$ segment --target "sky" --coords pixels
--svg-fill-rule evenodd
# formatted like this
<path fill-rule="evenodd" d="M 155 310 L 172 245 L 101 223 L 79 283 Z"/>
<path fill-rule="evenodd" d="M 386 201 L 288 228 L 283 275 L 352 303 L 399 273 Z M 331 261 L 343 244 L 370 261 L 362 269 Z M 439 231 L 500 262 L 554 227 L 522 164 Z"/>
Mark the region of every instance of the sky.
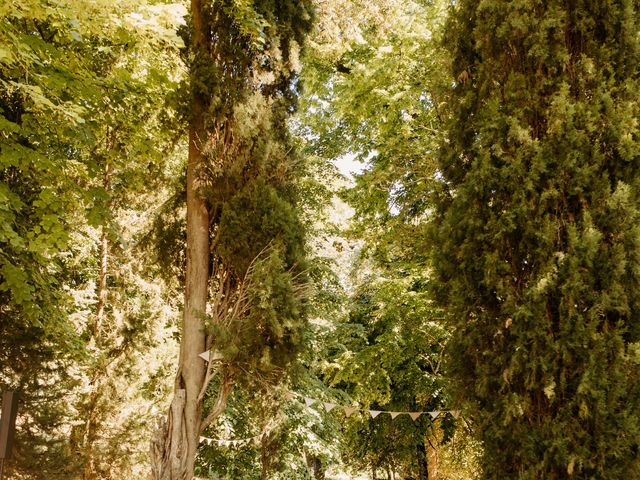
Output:
<path fill-rule="evenodd" d="M 353 179 L 353 173 L 357 174 L 362 172 L 365 168 L 365 164 L 356 160 L 356 154 L 352 153 L 349 153 L 334 160 L 334 163 L 340 172 L 342 174 L 349 179 Z"/>

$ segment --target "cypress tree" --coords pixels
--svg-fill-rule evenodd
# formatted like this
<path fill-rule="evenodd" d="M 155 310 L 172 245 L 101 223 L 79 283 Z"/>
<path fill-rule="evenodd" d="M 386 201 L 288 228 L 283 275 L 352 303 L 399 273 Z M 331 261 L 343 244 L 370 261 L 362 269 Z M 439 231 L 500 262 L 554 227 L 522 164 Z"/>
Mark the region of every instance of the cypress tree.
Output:
<path fill-rule="evenodd" d="M 152 477 L 157 480 L 192 479 L 200 436 L 223 412 L 233 387 L 257 377 L 277 381 L 295 356 L 305 319 L 301 277 L 305 254 L 305 234 L 298 207 L 296 183 L 300 173 L 297 156 L 287 128 L 288 117 L 295 109 L 299 86 L 297 74 L 298 55 L 312 23 L 312 6 L 310 0 L 257 0 L 251 2 L 192 0 L 188 27 L 184 32 L 189 78 L 185 93 L 189 131 L 189 154 L 186 181 L 186 230 L 185 300 L 181 333 L 180 356 L 174 396 L 166 422 L 162 423 L 152 442 Z M 199 354 L 210 350 L 212 361 L 205 365 Z"/>
<path fill-rule="evenodd" d="M 432 229 L 437 296 L 449 311 L 454 333 L 449 352 L 449 369 L 458 396 L 478 425 L 484 445 L 484 477 L 493 479 L 640 478 L 639 441 L 640 237 L 638 199 L 640 175 L 638 4 L 630 0 L 512 1 L 493 0 L 485 2 L 462 0 L 455 6 L 446 33 L 456 72 L 448 137 L 439 154 L 441 179 Z"/>

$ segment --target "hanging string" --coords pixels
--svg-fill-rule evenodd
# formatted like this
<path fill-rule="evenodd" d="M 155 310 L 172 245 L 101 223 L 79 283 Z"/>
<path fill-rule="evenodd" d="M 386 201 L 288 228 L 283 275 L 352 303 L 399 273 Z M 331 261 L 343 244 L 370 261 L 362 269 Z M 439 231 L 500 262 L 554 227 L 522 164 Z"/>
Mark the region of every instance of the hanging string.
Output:
<path fill-rule="evenodd" d="M 303 400 L 306 407 L 310 409 L 312 405 L 317 404 L 321 405 L 327 413 L 335 409 L 342 410 L 348 418 L 356 412 L 369 415 L 373 420 L 381 415 L 389 415 L 392 420 L 402 415 L 408 415 L 414 422 L 423 415 L 428 415 L 432 422 L 446 414 L 450 415 L 456 420 L 460 415 L 460 410 L 451 410 L 413 411 L 395 411 L 379 410 L 361 409 L 348 405 L 341 405 L 331 402 L 325 402 L 318 399 L 303 396 L 290 390 L 286 395 L 286 400 L 292 400 L 298 398 Z M 225 439 L 204 437 L 200 436 L 200 443 L 204 443 L 208 445 L 216 444 L 220 446 L 230 447 L 245 446 L 264 438 L 268 435 L 268 431 L 261 432 L 261 434 L 246 438 L 238 439 Z"/>

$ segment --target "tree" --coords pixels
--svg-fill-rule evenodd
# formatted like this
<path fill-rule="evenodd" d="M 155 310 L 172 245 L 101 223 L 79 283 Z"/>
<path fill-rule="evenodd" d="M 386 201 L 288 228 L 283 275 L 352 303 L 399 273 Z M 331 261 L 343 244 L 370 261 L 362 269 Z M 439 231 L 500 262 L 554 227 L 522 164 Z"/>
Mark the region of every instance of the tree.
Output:
<path fill-rule="evenodd" d="M 174 396 L 168 420 L 159 430 L 153 442 L 153 474 L 156 479 L 192 478 L 200 435 L 224 410 L 229 393 L 236 382 L 259 374 L 280 373 L 292 359 L 304 319 L 304 308 L 300 295 L 301 273 L 304 268 L 304 231 L 296 209 L 296 190 L 292 180 L 296 174 L 296 157 L 288 137 L 286 119 L 295 107 L 298 86 L 295 75 L 298 53 L 312 20 L 311 6 L 307 1 L 212 2 L 193 0 L 186 44 L 189 71 L 189 154 L 186 183 L 186 252 L 185 297 L 180 356 Z M 207 367 L 199 356 L 203 351 L 212 351 Z M 207 395 L 214 395 L 206 411 L 202 407 Z M 208 386 L 215 377 L 217 389 L 208 392 Z"/>
<path fill-rule="evenodd" d="M 443 346 L 448 336 L 447 331 L 435 320 L 439 317 L 426 293 L 426 279 L 416 275 L 407 275 L 402 278 L 369 280 L 361 285 L 353 296 L 349 322 L 338 327 L 344 337 L 351 338 L 347 348 L 335 358 L 329 370 L 330 383 L 345 389 L 349 395 L 366 409 L 396 411 L 432 411 L 447 408 L 449 401 L 445 389 L 445 379 L 442 373 Z M 455 422 L 450 415 L 444 415 L 435 423 L 433 418 L 425 414 L 414 421 L 407 416 L 393 420 L 385 416 L 373 419 L 367 415 L 350 417 L 347 423 L 344 452 L 346 464 L 362 466 L 371 471 L 386 469 L 422 479 L 428 478 L 427 446 L 437 446 L 444 431 L 444 440 L 451 436 Z"/>
<path fill-rule="evenodd" d="M 83 118 L 88 112 L 85 107 L 101 91 L 94 76 L 81 67 L 80 58 L 87 53 L 78 25 L 64 16 L 65 3 L 45 6 L 40 1 L 21 6 L 7 4 L 2 6 L 0 81 L 1 144 L 0 189 L 2 193 L 0 276 L 0 336 L 2 340 L 2 388 L 17 388 L 24 392 L 19 427 L 15 468 L 22 474 L 65 476 L 73 473 L 78 464 L 70 453 L 61 429 L 71 416 L 65 396 L 75 383 L 67 369 L 83 354 L 82 344 L 68 315 L 72 302 L 62 286 L 69 280 L 64 254 L 70 243 L 69 231 L 82 222 L 82 190 L 78 185 L 86 180 L 82 165 L 82 152 L 90 149 L 93 127 Z M 94 34 L 97 22 L 104 12 L 97 8 L 88 13 L 83 33 Z"/>
<path fill-rule="evenodd" d="M 639 443 L 640 388 L 638 346 L 640 330 L 638 196 L 640 183 L 638 114 L 639 24 L 637 4 L 628 1 L 550 2 L 458 2 L 453 9 L 445 39 L 453 57 L 455 81 L 451 102 L 451 119 L 439 158 L 441 179 L 432 229 L 434 268 L 438 281 L 437 293 L 455 333 L 449 347 L 449 372 L 470 415 L 476 418 L 484 447 L 484 477 L 493 479 L 640 478 Z"/>
<path fill-rule="evenodd" d="M 439 322 L 441 315 L 430 303 L 428 254 L 425 248 L 427 217 L 432 205 L 429 198 L 437 166 L 434 156 L 442 131 L 443 70 L 448 62 L 439 43 L 445 8 L 441 2 L 351 2 L 348 8 L 357 19 L 349 34 L 350 42 L 336 53 L 334 40 L 329 48 L 315 47 L 309 75 L 314 81 L 314 95 L 304 99 L 308 110 L 305 119 L 314 154 L 329 160 L 352 154 L 366 166 L 342 194 L 355 210 L 348 235 L 362 243 L 361 261 L 351 268 L 353 288 L 349 318 L 335 324 L 341 349 L 329 356 L 326 382 L 346 390 L 353 401 L 372 409 L 424 411 L 449 408 L 450 401 L 445 391 L 446 379 L 439 360 L 449 334 Z M 345 463 L 370 470 L 387 469 L 426 478 L 427 444 L 431 453 L 447 451 L 439 443 L 452 437 L 455 422 L 448 416 L 435 426 L 426 415 L 414 423 L 407 417 L 393 421 L 353 417 L 347 420 L 343 448 Z"/>
<path fill-rule="evenodd" d="M 0 7 L 0 211 L 0 361 L 0 391 L 10 387 L 22 391 L 15 460 L 8 464 L 8 471 L 23 478 L 76 478 L 83 470 L 85 479 L 111 476 L 133 478 L 140 473 L 133 464 L 139 458 L 143 426 L 151 402 L 141 397 L 148 374 L 139 370 L 140 364 L 157 343 L 158 319 L 166 306 L 160 299 L 160 291 L 142 281 L 142 271 L 148 266 L 129 249 L 143 222 L 132 222 L 162 194 L 144 194 L 151 171 L 159 181 L 169 142 L 160 129 L 164 98 L 175 86 L 167 75 L 175 63 L 175 17 L 171 8 L 137 1 L 91 4 L 63 0 L 50 2 L 9 2 Z M 102 471 L 97 472 L 95 457 L 118 456 L 118 461 L 100 462 Z M 145 415 L 121 406 L 125 401 L 136 405 Z"/>

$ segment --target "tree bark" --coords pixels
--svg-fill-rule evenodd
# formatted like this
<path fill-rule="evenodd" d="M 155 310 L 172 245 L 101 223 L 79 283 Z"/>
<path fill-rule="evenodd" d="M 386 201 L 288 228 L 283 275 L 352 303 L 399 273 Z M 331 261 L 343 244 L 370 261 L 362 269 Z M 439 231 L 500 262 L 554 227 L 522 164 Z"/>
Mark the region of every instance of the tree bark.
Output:
<path fill-rule="evenodd" d="M 105 373 L 102 369 L 101 365 L 97 365 L 92 375 L 89 395 L 87 415 L 83 437 L 84 467 L 83 472 L 83 480 L 91 480 L 97 477 L 94 446 L 100 427 L 100 422 L 97 417 L 99 405 L 102 394 L 102 380 Z M 100 263 L 96 295 L 98 300 L 91 333 L 97 353 L 101 351 L 104 343 L 102 339 L 102 327 L 108 296 L 107 282 L 109 251 L 108 231 L 106 226 L 102 224 L 99 248 Z M 111 187 L 111 167 L 108 158 L 105 162 L 103 177 L 103 187 L 105 192 L 109 192 Z M 109 130 L 107 130 L 107 152 L 111 144 L 109 140 Z M 111 201 L 106 204 L 107 209 L 111 207 Z"/>
<path fill-rule="evenodd" d="M 99 342 L 101 331 L 103 317 L 108 295 L 107 286 L 108 251 L 108 235 L 105 227 L 103 225 L 102 230 L 100 244 L 100 267 L 98 283 L 98 293 L 97 291 L 98 300 L 94 322 L 93 334 L 97 347 Z"/>
<path fill-rule="evenodd" d="M 313 469 L 314 479 L 317 480 L 325 480 L 325 472 L 323 464 L 321 458 L 317 457 L 314 457 Z"/>
<path fill-rule="evenodd" d="M 325 480 L 325 469 L 321 458 L 311 453 L 307 453 L 305 457 L 308 469 L 315 480 Z"/>
<path fill-rule="evenodd" d="M 152 442 L 152 479 L 157 480 L 192 480 L 194 472 L 195 458 L 199 442 L 202 414 L 202 400 L 199 396 L 205 381 L 205 363 L 198 355 L 206 350 L 206 335 L 203 322 L 207 304 L 210 256 L 209 243 L 209 215 L 205 200 L 200 196 L 201 175 L 203 162 L 202 145 L 206 137 L 204 122 L 205 107 L 201 98 L 193 97 L 192 102 L 192 117 L 189 129 L 189 145 L 187 169 L 187 251 L 184 305 L 178 374 L 176 379 L 174 397 L 168 419 L 161 423 L 159 430 Z M 195 50 L 206 49 L 201 0 L 191 0 L 192 18 L 194 30 L 193 46 Z"/>
<path fill-rule="evenodd" d="M 423 443 L 416 445 L 417 460 L 419 469 L 419 480 L 429 480 L 429 467 L 427 454 L 426 449 L 426 445 Z"/>

